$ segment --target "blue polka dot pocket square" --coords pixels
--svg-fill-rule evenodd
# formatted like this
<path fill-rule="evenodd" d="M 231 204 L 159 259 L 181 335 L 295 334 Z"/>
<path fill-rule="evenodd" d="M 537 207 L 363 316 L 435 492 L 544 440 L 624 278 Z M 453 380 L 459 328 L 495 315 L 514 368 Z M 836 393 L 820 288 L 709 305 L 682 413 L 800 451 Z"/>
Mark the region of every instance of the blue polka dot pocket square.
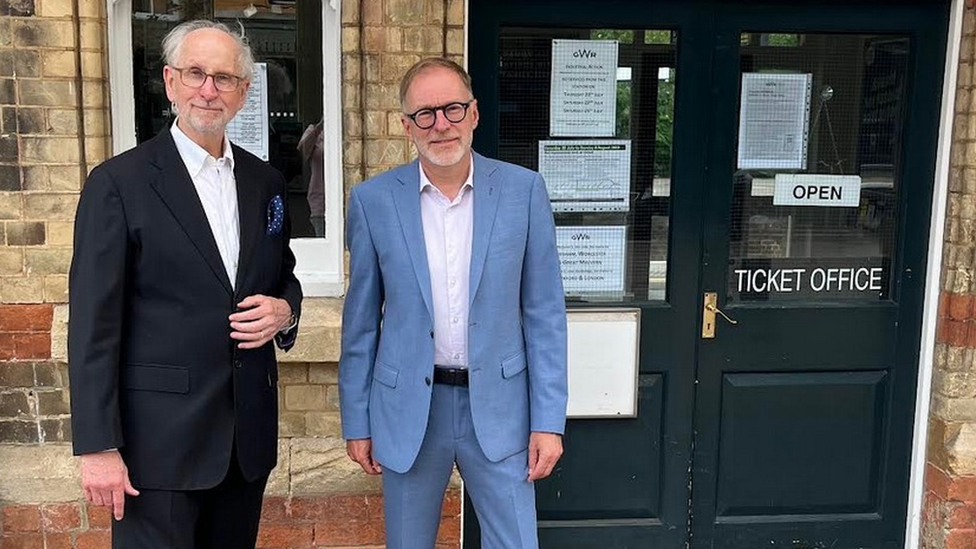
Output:
<path fill-rule="evenodd" d="M 266 235 L 277 235 L 281 233 L 283 227 L 284 215 L 284 204 L 281 195 L 275 195 L 269 202 L 267 208 L 267 220 Z"/>

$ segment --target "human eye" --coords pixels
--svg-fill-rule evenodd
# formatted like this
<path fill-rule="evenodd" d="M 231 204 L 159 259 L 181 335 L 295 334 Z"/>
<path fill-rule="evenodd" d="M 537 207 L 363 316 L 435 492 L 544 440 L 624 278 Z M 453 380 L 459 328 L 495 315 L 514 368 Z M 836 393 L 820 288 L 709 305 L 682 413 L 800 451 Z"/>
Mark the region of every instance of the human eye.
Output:
<path fill-rule="evenodd" d="M 454 102 L 456 103 L 451 103 L 445 106 L 444 109 L 445 114 L 449 116 L 456 116 L 461 114 L 465 109 L 465 104 L 458 102 Z"/>
<path fill-rule="evenodd" d="M 415 123 L 422 125 L 426 125 L 434 121 L 436 115 L 434 110 L 430 109 L 424 109 L 415 113 L 414 117 Z"/>
<path fill-rule="evenodd" d="M 195 67 L 191 67 L 185 71 L 190 78 L 194 80 L 202 80 L 206 78 L 206 73 L 202 70 Z"/>
<path fill-rule="evenodd" d="M 229 88 L 236 87 L 236 77 L 232 75 L 221 73 L 217 73 L 219 74 L 214 75 L 215 84 L 219 87 L 224 88 Z"/>

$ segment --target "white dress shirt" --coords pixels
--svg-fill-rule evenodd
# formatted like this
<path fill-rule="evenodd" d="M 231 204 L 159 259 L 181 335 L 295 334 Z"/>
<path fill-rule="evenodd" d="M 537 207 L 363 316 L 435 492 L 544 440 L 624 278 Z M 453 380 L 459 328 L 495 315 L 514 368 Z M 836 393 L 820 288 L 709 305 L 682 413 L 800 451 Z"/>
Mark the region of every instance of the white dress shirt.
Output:
<path fill-rule="evenodd" d="M 471 249 L 473 232 L 473 158 L 467 179 L 454 200 L 450 200 L 433 185 L 420 166 L 420 205 L 430 278 L 434 321 L 434 362 L 440 366 L 467 367 L 467 338 Z"/>
<path fill-rule="evenodd" d="M 240 250 L 240 235 L 237 190 L 234 174 L 234 158 L 228 137 L 224 135 L 223 153 L 220 159 L 216 159 L 182 132 L 175 122 L 171 130 L 176 146 L 190 176 L 202 204 L 232 288 L 235 286 Z"/>

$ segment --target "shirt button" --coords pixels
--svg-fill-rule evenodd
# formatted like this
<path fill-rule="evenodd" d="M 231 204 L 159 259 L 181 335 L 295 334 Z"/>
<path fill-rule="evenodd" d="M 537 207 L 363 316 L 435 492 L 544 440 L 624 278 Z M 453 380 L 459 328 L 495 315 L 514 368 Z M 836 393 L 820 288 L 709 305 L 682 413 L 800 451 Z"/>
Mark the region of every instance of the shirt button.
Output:
<path fill-rule="evenodd" d="M 429 332 L 430 337 L 433 339 L 434 337 L 434 332 L 435 331 L 431 330 Z"/>
<path fill-rule="evenodd" d="M 460 355 L 456 353 L 456 354 L 453 355 L 454 360 L 455 359 L 459 359 L 460 357 Z"/>
<path fill-rule="evenodd" d="M 458 317 L 454 317 L 452 320 L 452 323 L 458 323 L 459 320 Z"/>
<path fill-rule="evenodd" d="M 429 386 L 431 385 L 431 381 L 430 377 L 425 377 L 425 379 L 424 380 L 426 385 Z"/>

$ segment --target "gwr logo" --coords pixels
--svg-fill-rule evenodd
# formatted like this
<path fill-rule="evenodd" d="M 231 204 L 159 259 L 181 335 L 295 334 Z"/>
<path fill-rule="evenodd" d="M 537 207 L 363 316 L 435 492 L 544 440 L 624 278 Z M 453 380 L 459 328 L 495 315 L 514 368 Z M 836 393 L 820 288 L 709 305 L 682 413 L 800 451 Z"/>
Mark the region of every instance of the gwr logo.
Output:
<path fill-rule="evenodd" d="M 577 58 L 594 58 L 598 55 L 596 51 L 584 49 L 581 49 L 574 52 L 573 56 Z"/>
<path fill-rule="evenodd" d="M 591 239 L 591 235 L 584 233 L 576 233 L 571 236 L 571 240 L 577 241 L 584 240 L 589 240 Z"/>

